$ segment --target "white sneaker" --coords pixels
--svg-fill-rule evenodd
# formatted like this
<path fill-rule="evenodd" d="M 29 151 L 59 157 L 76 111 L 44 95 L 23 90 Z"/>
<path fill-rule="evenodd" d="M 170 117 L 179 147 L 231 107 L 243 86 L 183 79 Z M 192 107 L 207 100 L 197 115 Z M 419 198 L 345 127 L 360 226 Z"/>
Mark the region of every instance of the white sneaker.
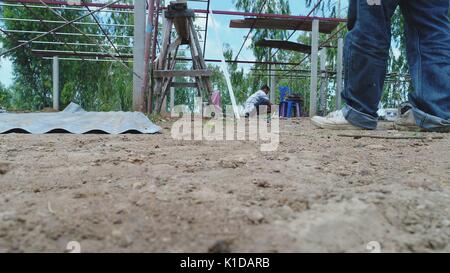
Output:
<path fill-rule="evenodd" d="M 343 110 L 339 110 L 334 112 L 333 112 L 328 115 L 325 117 L 315 116 L 311 119 L 311 123 L 317 127 L 324 129 L 341 130 L 365 130 L 362 128 L 358 127 L 351 124 L 346 120 L 342 111 Z"/>
<path fill-rule="evenodd" d="M 414 117 L 413 110 L 408 106 L 402 106 L 399 111 L 399 115 L 398 119 L 394 122 L 394 128 L 399 131 L 425 132 L 425 130 L 421 128 L 417 125 Z"/>

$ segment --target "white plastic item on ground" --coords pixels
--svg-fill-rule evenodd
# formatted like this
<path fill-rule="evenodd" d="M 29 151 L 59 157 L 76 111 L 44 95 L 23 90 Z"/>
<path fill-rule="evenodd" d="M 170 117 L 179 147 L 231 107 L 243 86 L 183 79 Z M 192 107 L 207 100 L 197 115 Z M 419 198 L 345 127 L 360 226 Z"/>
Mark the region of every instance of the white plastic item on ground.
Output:
<path fill-rule="evenodd" d="M 2 113 L 0 116 L 0 134 L 19 132 L 24 132 L 34 134 L 43 134 L 56 132 L 61 133 L 83 134 L 90 133 L 101 133 L 114 134 L 132 133 L 153 134 L 158 132 L 162 129 L 150 121 L 143 113 L 135 112 L 87 112 L 75 103 L 71 103 L 64 111 L 55 113 Z"/>

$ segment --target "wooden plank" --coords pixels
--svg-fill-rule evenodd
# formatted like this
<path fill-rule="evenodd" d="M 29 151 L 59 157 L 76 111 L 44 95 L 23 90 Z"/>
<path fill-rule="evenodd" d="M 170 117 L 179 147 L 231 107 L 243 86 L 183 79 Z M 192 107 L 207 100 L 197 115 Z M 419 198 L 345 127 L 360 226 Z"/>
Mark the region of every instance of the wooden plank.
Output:
<path fill-rule="evenodd" d="M 183 44 L 187 44 L 190 38 L 189 35 L 189 30 L 186 18 L 184 17 L 176 17 L 178 18 L 174 18 L 174 24 L 177 32 Z"/>
<path fill-rule="evenodd" d="M 164 67 L 168 52 L 170 39 L 171 35 L 173 22 L 172 19 L 168 19 L 166 18 L 163 25 L 164 25 L 164 29 L 163 40 L 161 47 L 162 47 L 157 68 L 161 69 L 162 68 Z"/>
<path fill-rule="evenodd" d="M 197 70 L 202 69 L 206 69 L 206 67 L 203 67 L 199 60 L 200 57 L 197 49 L 195 41 L 194 41 L 196 36 L 195 31 L 193 28 L 193 23 L 192 25 L 190 21 L 189 23 L 190 29 L 190 35 L 191 39 L 190 40 L 190 47 L 193 65 L 193 69 Z M 202 77 L 196 77 L 195 80 L 197 84 L 197 96 L 202 96 L 202 92 L 205 90 L 206 86 L 204 81 Z"/>
<path fill-rule="evenodd" d="M 182 41 L 181 37 L 179 37 L 172 43 L 171 43 L 168 50 L 169 54 L 178 49 L 182 42 Z"/>
<path fill-rule="evenodd" d="M 205 60 L 203 59 L 203 55 L 202 48 L 199 41 L 197 33 L 196 34 L 195 29 L 192 18 L 188 18 L 188 22 L 190 26 L 191 34 L 192 39 L 194 43 L 191 42 L 191 46 L 192 45 L 197 48 L 197 53 L 198 51 L 199 55 L 197 58 L 199 62 L 199 64 L 203 69 L 207 69 L 207 66 Z M 206 88 L 207 94 L 205 94 L 208 99 L 208 100 L 211 104 L 211 96 L 213 91 L 213 87 L 209 78 L 208 76 L 207 78 L 203 78 L 204 83 Z"/>
<path fill-rule="evenodd" d="M 259 47 L 277 48 L 277 49 L 294 51 L 298 52 L 307 53 L 307 54 L 311 53 L 311 46 L 299 43 L 292 42 L 280 40 L 270 40 L 265 39 L 258 41 L 255 45 Z"/>
<path fill-rule="evenodd" d="M 171 78 L 176 77 L 211 77 L 213 73 L 212 72 L 211 70 L 155 70 L 154 73 L 154 77 L 158 78 L 169 77 Z"/>
<path fill-rule="evenodd" d="M 198 87 L 197 83 L 193 82 L 172 82 L 171 85 L 171 87 L 176 88 L 198 88 Z"/>
<path fill-rule="evenodd" d="M 172 83 L 173 79 L 172 77 L 165 77 L 167 78 L 163 78 L 163 81 L 161 94 L 160 101 L 158 101 L 158 105 L 157 106 L 158 112 L 160 111 L 162 104 L 163 99 L 166 98 L 168 93 L 170 89 L 170 84 Z M 170 52 L 168 57 L 167 64 L 167 65 L 165 69 L 168 70 L 173 71 L 175 67 L 176 63 L 176 56 L 178 52 L 179 48 L 179 46 L 177 46 L 172 57 Z"/>
<path fill-rule="evenodd" d="M 242 20 L 230 20 L 230 28 L 244 28 L 265 29 L 292 30 L 312 31 L 312 25 L 313 18 L 309 19 L 286 19 L 264 18 L 247 18 Z M 319 27 L 319 32 L 324 33 L 331 34 L 338 26 L 339 22 L 321 21 Z"/>

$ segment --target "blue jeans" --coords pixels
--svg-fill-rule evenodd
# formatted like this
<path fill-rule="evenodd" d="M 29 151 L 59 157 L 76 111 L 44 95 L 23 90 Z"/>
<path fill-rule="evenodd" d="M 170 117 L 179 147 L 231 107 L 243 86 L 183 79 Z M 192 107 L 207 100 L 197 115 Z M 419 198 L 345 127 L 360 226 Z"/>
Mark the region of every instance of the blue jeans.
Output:
<path fill-rule="evenodd" d="M 399 5 L 405 19 L 405 30 L 408 60 L 414 90 L 409 97 L 409 102 L 412 106 L 417 125 L 430 131 L 439 131 L 443 129 L 450 129 L 450 21 L 448 16 L 450 0 L 381 0 L 381 5 L 369 5 L 367 0 L 350 0 L 348 27 L 349 31 L 345 41 L 344 60 L 345 86 L 342 96 L 347 105 L 343 108 L 345 118 L 353 125 L 368 129 L 376 129 L 378 116 L 377 112 L 382 93 L 387 67 L 391 42 L 391 18 Z"/>
<path fill-rule="evenodd" d="M 257 115 L 261 114 L 260 113 L 260 111 L 259 107 L 262 106 L 267 106 L 267 114 L 271 113 L 271 109 L 270 107 L 271 105 L 270 100 L 260 99 L 256 104 L 255 102 L 255 107 L 257 111 Z"/>

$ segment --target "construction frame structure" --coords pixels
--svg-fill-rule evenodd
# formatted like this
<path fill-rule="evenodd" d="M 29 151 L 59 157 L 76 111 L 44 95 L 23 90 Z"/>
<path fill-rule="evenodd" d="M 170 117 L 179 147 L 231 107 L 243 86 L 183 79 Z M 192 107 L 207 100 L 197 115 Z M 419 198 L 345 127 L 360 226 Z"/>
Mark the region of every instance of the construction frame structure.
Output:
<path fill-rule="evenodd" d="M 0 30 L 5 35 L 11 35 L 15 33 L 27 33 L 35 35 L 32 39 L 17 41 L 18 46 L 11 49 L 6 52 L 0 52 L 0 56 L 22 47 L 42 43 L 39 39 L 47 35 L 51 35 L 55 37 L 53 44 L 64 46 L 71 50 L 32 50 L 34 54 L 53 61 L 53 92 L 54 108 L 58 110 L 59 106 L 59 64 L 60 60 L 101 61 L 113 61 L 122 63 L 130 72 L 133 76 L 133 110 L 143 112 L 152 112 L 154 108 L 152 83 L 154 79 L 152 66 L 157 56 L 158 39 L 161 27 L 159 21 L 168 8 L 161 5 L 161 0 L 134 0 L 134 4 L 127 4 L 120 0 L 111 0 L 107 3 L 87 2 L 83 0 L 70 1 L 54 0 L 0 0 L 0 6 L 20 7 L 30 9 L 48 9 L 58 16 L 61 20 L 53 23 L 59 23 L 59 27 L 41 32 L 22 30 Z M 312 16 L 323 0 L 318 0 L 308 15 L 302 16 L 262 13 L 248 12 L 215 10 L 211 10 L 211 0 L 180 0 L 184 2 L 195 2 L 204 4 L 204 9 L 194 9 L 193 12 L 197 18 L 205 18 L 203 29 L 197 30 L 199 36 L 203 38 L 201 42 L 203 47 L 203 58 L 207 47 L 207 41 L 209 22 L 211 15 L 224 15 L 240 17 L 245 17 L 244 24 L 238 28 L 250 28 L 249 33 L 257 28 L 271 28 L 263 21 L 298 22 L 288 27 L 279 26 L 277 29 L 294 30 L 288 40 L 297 31 L 311 31 L 311 39 L 310 52 L 299 62 L 283 62 L 271 61 L 271 57 L 266 61 L 253 61 L 239 60 L 237 55 L 235 60 L 229 60 L 225 62 L 234 63 L 276 65 L 291 66 L 283 76 L 291 75 L 309 57 L 311 61 L 311 68 L 309 76 L 311 80 L 309 115 L 315 115 L 318 111 L 318 102 L 320 97 L 326 95 L 322 89 L 319 96 L 318 84 L 319 78 L 329 75 L 326 71 L 326 51 L 331 39 L 336 38 L 338 48 L 336 78 L 337 85 L 336 94 L 336 107 L 340 106 L 340 94 L 343 88 L 343 40 L 339 35 L 345 27 L 335 30 L 339 23 L 345 23 L 346 19 L 317 17 Z M 127 13 L 134 16 L 134 25 L 120 25 L 116 27 L 133 28 L 133 36 L 120 36 L 123 38 L 132 40 L 132 44 L 117 44 L 113 41 L 116 37 L 108 33 L 102 28 L 102 24 L 94 15 L 102 12 L 116 12 Z M 91 42 L 84 45 L 100 48 L 100 52 L 86 52 L 73 49 L 73 44 L 66 42 L 59 37 L 68 35 L 81 35 L 90 39 Z M 102 30 L 103 35 L 97 35 L 109 43 L 100 45 L 95 42 L 94 35 L 82 32 L 76 25 L 87 23 L 80 21 L 89 16 L 93 17 L 97 26 Z M 84 15 L 74 20 L 67 20 L 56 11 L 65 9 L 84 11 Z M 51 23 L 41 18 L 0 18 L 0 20 L 34 21 L 44 24 Z M 324 32 L 329 34 L 327 41 L 320 43 L 319 35 L 323 27 L 331 24 L 333 28 L 329 28 Z M 63 26 L 72 26 L 79 33 L 57 33 Z M 176 61 L 193 62 L 192 58 L 174 56 Z M 270 73 L 273 83 L 274 71 L 269 67 L 265 72 Z M 205 62 L 222 62 L 217 59 L 204 59 Z M 132 54 L 121 52 L 121 49 L 132 49 Z M 128 68 L 127 63 L 133 61 L 133 69 Z M 277 49 L 273 56 L 284 47 L 272 47 Z M 319 68 L 319 58 L 321 64 Z"/>

